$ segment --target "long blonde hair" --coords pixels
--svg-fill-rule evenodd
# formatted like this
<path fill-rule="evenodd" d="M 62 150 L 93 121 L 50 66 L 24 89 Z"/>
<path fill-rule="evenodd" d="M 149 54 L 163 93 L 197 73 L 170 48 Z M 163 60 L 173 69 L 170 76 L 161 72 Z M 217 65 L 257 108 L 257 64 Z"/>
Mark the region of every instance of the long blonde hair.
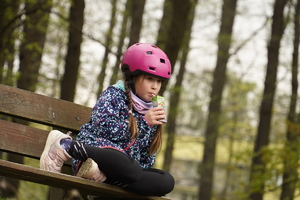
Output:
<path fill-rule="evenodd" d="M 129 129 L 131 132 L 131 137 L 132 139 L 136 139 L 138 136 L 138 129 L 136 121 L 132 113 L 133 112 L 132 97 L 131 99 L 130 88 L 127 80 L 124 76 L 125 84 L 125 93 L 128 99 L 129 113 Z M 162 125 L 158 125 L 156 132 L 150 147 L 149 151 L 149 155 L 151 155 L 155 153 L 160 149 L 162 142 Z M 126 73 L 125 71 L 124 73 Z M 129 73 L 128 71 L 127 73 Z"/>

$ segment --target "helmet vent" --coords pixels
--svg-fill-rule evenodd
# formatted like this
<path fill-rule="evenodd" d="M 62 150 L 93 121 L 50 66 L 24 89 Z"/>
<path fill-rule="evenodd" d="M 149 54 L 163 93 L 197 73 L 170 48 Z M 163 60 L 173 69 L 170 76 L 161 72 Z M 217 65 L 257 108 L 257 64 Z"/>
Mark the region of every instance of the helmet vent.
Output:
<path fill-rule="evenodd" d="M 154 53 L 151 51 L 147 51 L 146 54 L 148 55 L 152 55 Z"/>
<path fill-rule="evenodd" d="M 150 70 L 155 71 L 155 67 L 149 67 Z"/>
<path fill-rule="evenodd" d="M 160 58 L 160 62 L 163 63 L 165 63 L 165 59 Z"/>

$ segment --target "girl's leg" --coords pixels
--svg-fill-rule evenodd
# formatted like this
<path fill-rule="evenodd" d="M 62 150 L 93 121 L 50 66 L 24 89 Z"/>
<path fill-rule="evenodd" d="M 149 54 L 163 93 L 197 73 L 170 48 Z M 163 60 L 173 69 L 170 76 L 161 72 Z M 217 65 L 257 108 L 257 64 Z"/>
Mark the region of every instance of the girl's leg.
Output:
<path fill-rule="evenodd" d="M 146 169 L 141 168 L 140 166 L 134 159 L 120 151 L 110 148 L 99 148 L 87 145 L 83 145 L 88 155 L 88 157 L 93 159 L 97 163 L 99 168 L 107 177 L 106 183 L 120 185 L 129 190 L 136 193 L 141 195 L 152 196 L 162 196 L 172 191 L 174 187 L 174 178 L 168 173 L 164 171 L 157 169 L 150 168 Z"/>
<path fill-rule="evenodd" d="M 148 168 L 150 169 L 143 169 L 142 176 L 139 180 L 133 183 L 128 184 L 125 188 L 131 191 L 141 195 L 150 196 L 161 196 L 165 195 L 173 190 L 174 186 L 174 180 L 173 176 L 166 172 L 158 169 Z"/>
<path fill-rule="evenodd" d="M 142 175 L 142 169 L 138 163 L 134 159 L 122 152 L 111 148 L 101 148 L 85 145 L 80 146 L 78 142 L 72 141 L 72 145 L 71 143 L 69 153 L 73 158 L 81 159 L 79 160 L 85 161 L 88 157 L 95 161 L 98 165 L 99 169 L 104 173 L 107 178 L 106 183 L 122 185 L 126 185 L 129 183 L 134 182 L 140 179 Z M 85 154 L 86 152 L 86 156 L 81 156 Z"/>
<path fill-rule="evenodd" d="M 117 181 L 127 188 L 129 190 L 142 195 L 161 196 L 171 192 L 174 186 L 174 180 L 172 176 L 166 172 L 156 169 L 142 169 L 138 163 L 133 159 L 120 151 L 113 149 L 98 148 L 86 145 L 73 141 L 72 142 L 71 137 L 58 131 L 54 130 L 49 133 L 44 150 L 40 159 L 40 168 L 49 171 L 60 172 L 62 166 L 64 162 L 72 157 L 84 161 L 89 157 L 95 161 L 98 165 L 100 170 L 107 176 L 107 180 L 105 182 L 112 184 Z M 63 140 L 71 140 L 68 144 L 66 149 L 62 147 L 60 143 Z"/>

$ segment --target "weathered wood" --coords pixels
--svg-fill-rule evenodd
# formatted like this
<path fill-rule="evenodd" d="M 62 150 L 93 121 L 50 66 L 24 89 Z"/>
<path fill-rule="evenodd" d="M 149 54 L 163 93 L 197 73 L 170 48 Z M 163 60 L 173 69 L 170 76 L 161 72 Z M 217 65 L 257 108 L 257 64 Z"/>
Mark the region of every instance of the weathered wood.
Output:
<path fill-rule="evenodd" d="M 45 96 L 28 91 L 0 84 L 0 113 L 16 117 L 22 118 L 43 124 L 59 127 L 68 130 L 73 130 L 78 131 L 81 125 L 82 125 L 88 121 L 91 113 L 91 108 L 80 105 L 66 101 Z"/>
<path fill-rule="evenodd" d="M 68 189 L 77 189 L 81 191 L 87 192 L 88 194 L 95 195 L 99 197 L 108 197 L 118 199 L 126 198 L 137 199 L 147 199 L 152 200 L 161 199 L 158 197 L 148 197 L 140 196 L 130 192 L 118 187 L 85 179 L 69 175 L 42 170 L 37 168 L 23 165 L 2 160 L 0 160 L 0 175 L 6 176 L 19 179 L 33 182 L 47 185 L 59 188 Z"/>
<path fill-rule="evenodd" d="M 44 148 L 45 142 L 49 131 L 42 130 L 11 122 L 0 120 L 0 128 L 1 126 L 0 133 L 0 149 L 6 151 L 17 153 L 21 155 L 30 157 L 38 159 L 41 155 Z"/>

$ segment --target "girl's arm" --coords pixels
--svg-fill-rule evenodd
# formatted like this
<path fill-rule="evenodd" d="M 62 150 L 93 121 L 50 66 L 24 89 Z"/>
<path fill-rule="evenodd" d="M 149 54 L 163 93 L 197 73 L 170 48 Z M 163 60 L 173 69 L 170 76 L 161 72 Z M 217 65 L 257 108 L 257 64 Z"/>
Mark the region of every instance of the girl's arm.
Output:
<path fill-rule="evenodd" d="M 130 134 L 128 130 L 128 107 L 125 101 L 125 94 L 120 90 L 113 87 L 110 87 L 102 93 L 93 109 L 91 117 L 90 125 L 93 132 L 98 137 L 107 138 L 111 140 L 121 140 L 130 138 Z"/>

